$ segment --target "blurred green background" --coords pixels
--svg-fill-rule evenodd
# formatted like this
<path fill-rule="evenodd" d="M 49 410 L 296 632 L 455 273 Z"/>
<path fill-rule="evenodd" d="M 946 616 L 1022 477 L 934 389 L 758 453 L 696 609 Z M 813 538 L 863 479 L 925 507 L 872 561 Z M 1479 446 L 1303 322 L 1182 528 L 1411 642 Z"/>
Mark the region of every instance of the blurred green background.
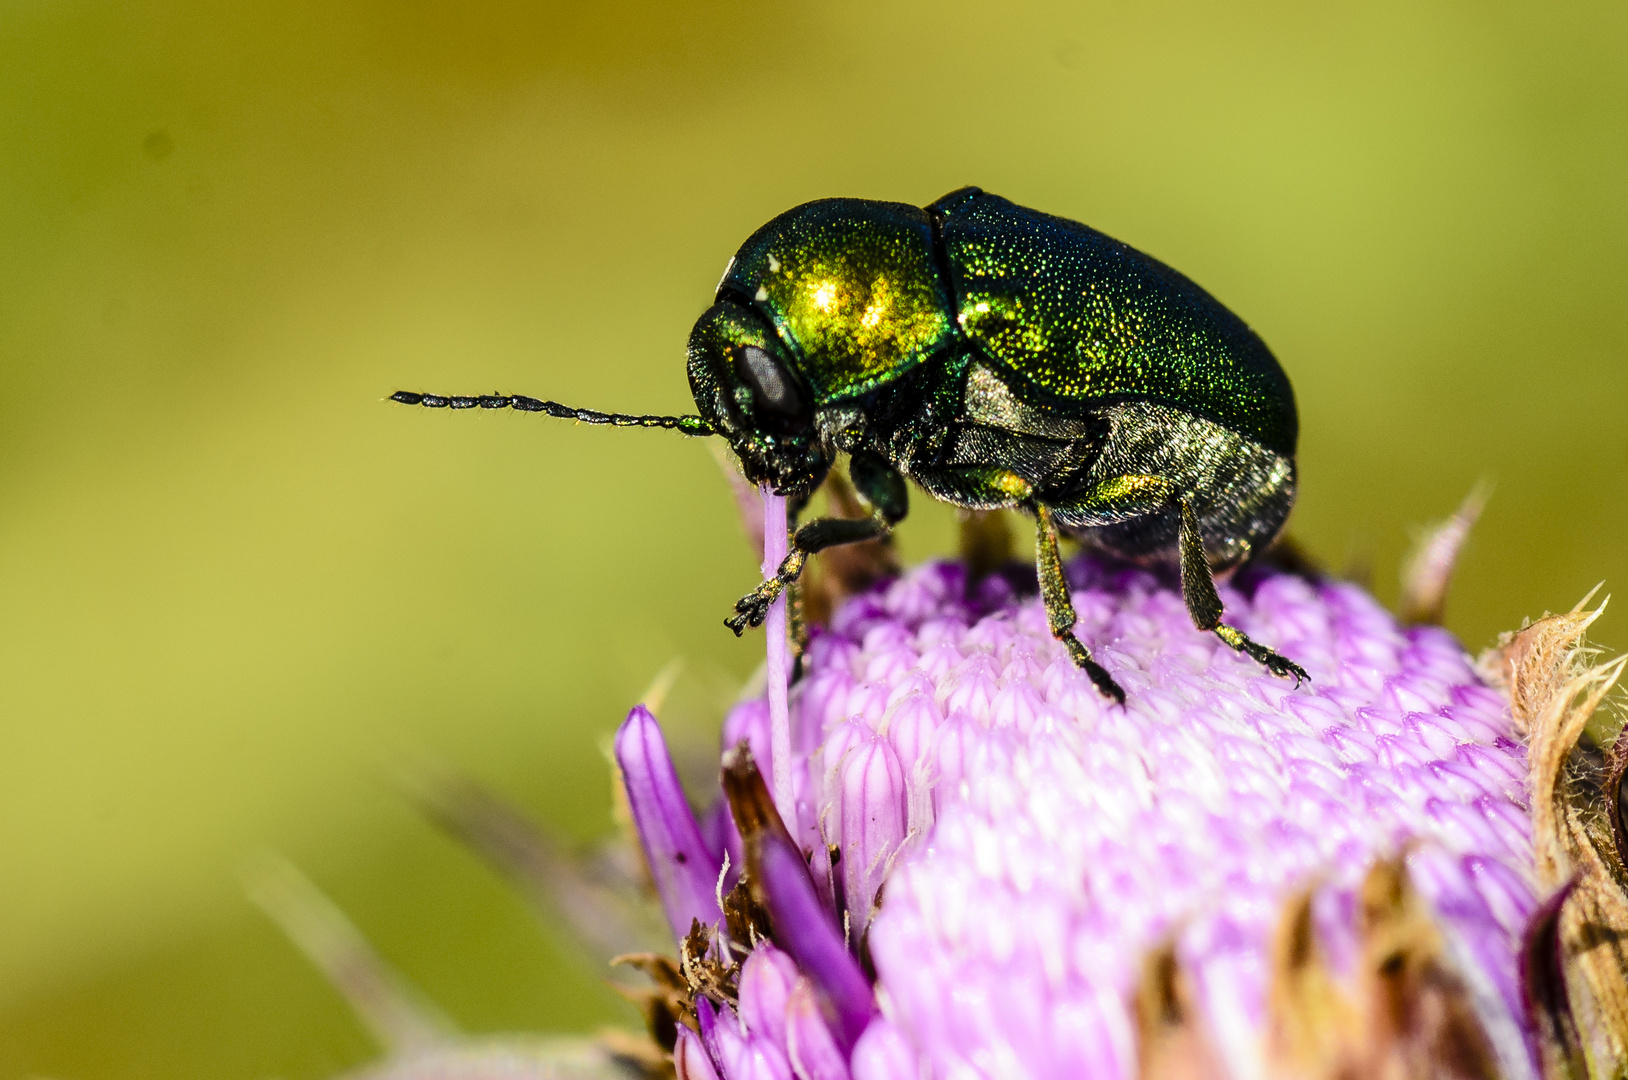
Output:
<path fill-rule="evenodd" d="M 336 997 L 241 896 L 236 867 L 255 848 L 284 850 L 342 903 L 382 950 L 470 1030 L 585 1029 L 623 1014 L 594 971 L 473 858 L 425 824 L 390 785 L 390 761 L 405 754 L 463 769 L 578 840 L 601 832 L 609 799 L 598 743 L 666 660 L 688 661 L 671 713 L 700 733 L 761 649 L 718 623 L 756 574 L 708 448 L 661 432 L 609 432 L 515 414 L 435 414 L 382 403 L 397 388 L 521 392 L 631 412 L 687 408 L 681 347 L 730 253 L 757 224 L 801 200 L 839 194 L 924 202 L 968 182 L 1092 224 L 1182 268 L 1252 322 L 1292 373 L 1302 410 L 1302 498 L 1291 528 L 1330 564 L 1367 563 L 1387 599 L 1411 528 L 1448 513 L 1479 478 L 1497 486 L 1456 582 L 1450 625 L 1475 649 L 1525 616 L 1569 606 L 1597 581 L 1628 585 L 1628 9 L 1620 3 L 901 3 L 346 3 L 0 3 L 0 1076 L 316 1078 L 366 1059 L 373 1050 Z M 921 498 L 901 542 L 911 558 L 948 548 L 953 520 Z M 1608 615 L 1598 636 L 1621 649 L 1625 622 Z"/>

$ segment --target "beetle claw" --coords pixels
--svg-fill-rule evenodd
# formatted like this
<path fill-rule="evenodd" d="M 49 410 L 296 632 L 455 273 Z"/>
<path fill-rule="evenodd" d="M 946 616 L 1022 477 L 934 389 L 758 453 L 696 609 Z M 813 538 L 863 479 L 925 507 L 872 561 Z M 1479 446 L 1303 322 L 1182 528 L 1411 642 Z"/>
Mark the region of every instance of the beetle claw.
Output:
<path fill-rule="evenodd" d="M 1109 673 L 1093 660 L 1087 658 L 1084 669 L 1099 692 L 1121 706 L 1125 705 L 1125 691 Z"/>
<path fill-rule="evenodd" d="M 1297 664 L 1274 652 L 1268 652 L 1267 656 L 1261 659 L 1262 664 L 1273 674 L 1279 677 L 1289 677 L 1294 679 L 1297 689 L 1303 682 L 1307 683 L 1312 682 L 1307 672 Z"/>
<path fill-rule="evenodd" d="M 1278 677 L 1294 679 L 1297 688 L 1303 683 L 1310 683 L 1310 677 L 1302 667 L 1273 650 L 1261 648 L 1259 654 L 1251 653 L 1252 657 L 1262 664 L 1269 672 Z"/>
<path fill-rule="evenodd" d="M 735 632 L 737 637 L 742 635 L 746 627 L 758 627 L 763 624 L 774 601 L 778 597 L 780 589 L 772 587 L 774 583 L 766 582 L 757 589 L 738 600 L 734 606 L 736 614 L 725 620 L 725 625 Z"/>
<path fill-rule="evenodd" d="M 1121 705 L 1125 704 L 1125 692 L 1107 671 L 1091 657 L 1088 649 L 1071 633 L 1059 639 L 1064 645 L 1072 661 L 1077 668 L 1085 672 L 1099 692 Z"/>
<path fill-rule="evenodd" d="M 1311 682 L 1310 676 L 1302 667 L 1275 651 L 1252 640 L 1231 626 L 1220 624 L 1213 631 L 1228 645 L 1259 663 L 1275 676 L 1293 678 L 1297 688 L 1303 683 Z"/>

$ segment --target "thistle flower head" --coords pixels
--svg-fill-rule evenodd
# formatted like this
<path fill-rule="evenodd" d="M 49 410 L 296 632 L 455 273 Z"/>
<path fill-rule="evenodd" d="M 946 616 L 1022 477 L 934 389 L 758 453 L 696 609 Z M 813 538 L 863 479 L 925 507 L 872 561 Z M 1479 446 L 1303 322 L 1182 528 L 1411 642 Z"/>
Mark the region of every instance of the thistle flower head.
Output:
<path fill-rule="evenodd" d="M 1438 627 L 1402 627 L 1359 587 L 1269 570 L 1248 570 L 1222 591 L 1229 615 L 1245 633 L 1297 659 L 1313 679 L 1297 688 L 1193 629 L 1178 592 L 1150 572 L 1082 557 L 1069 567 L 1081 638 L 1128 693 L 1124 707 L 1105 700 L 1052 638 L 1040 602 L 1002 574 L 973 583 L 960 563 L 933 562 L 852 598 L 812 640 L 790 702 L 793 814 L 721 817 L 706 864 L 696 866 L 680 802 L 657 798 L 667 817 L 640 835 L 665 901 L 693 964 L 740 965 L 732 989 L 700 1004 L 707 1019 L 680 1039 L 680 1076 L 908 1080 L 919 1076 L 1134 1077 L 1162 1055 L 1222 1076 L 1290 1075 L 1318 1046 L 1295 1013 L 1315 1006 L 1345 1019 L 1328 1030 L 1372 1030 L 1374 965 L 1403 964 L 1439 1002 L 1437 1029 L 1418 1035 L 1467 1075 L 1533 1076 L 1539 1065 L 1517 957 L 1538 896 L 1524 745 L 1505 696 L 1485 683 L 1460 645 Z M 744 742 L 763 776 L 774 768 L 764 703 L 748 700 L 725 721 L 726 751 Z M 761 897 L 764 918 L 719 918 L 708 936 L 697 908 L 730 910 L 730 891 Z M 655 721 L 636 710 L 618 742 L 647 747 Z M 640 764 L 628 754 L 621 760 L 637 815 Z M 694 902 L 703 881 L 718 899 Z"/>
<path fill-rule="evenodd" d="M 607 1031 L 594 1040 L 464 1040 L 373 952 L 330 903 L 291 870 L 253 876 L 252 892 L 335 983 L 395 1056 L 373 1076 L 518 1075 L 697 1080 L 954 1080 L 977 1077 L 1333 1080 L 1622 1076 L 1628 1069 L 1628 745 L 1597 713 L 1628 661 L 1597 662 L 1582 637 L 1599 610 L 1544 616 L 1472 661 L 1442 629 L 1400 625 L 1358 587 L 1260 566 L 1222 589 L 1228 617 L 1252 638 L 1295 658 L 1313 681 L 1292 686 L 1193 628 L 1173 583 L 1136 568 L 1081 557 L 1068 570 L 1080 635 L 1128 696 L 1110 703 L 1059 647 L 1021 572 L 974 575 L 960 562 L 936 562 L 896 576 L 883 558 L 825 586 L 835 611 L 809 643 L 795 687 L 738 704 L 723 722 L 722 800 L 695 817 L 651 708 L 635 707 L 614 740 L 620 787 L 647 881 L 623 844 L 587 864 L 472 784 L 436 782 L 418 793 L 430 813 L 511 875 L 534 900 L 654 986 L 623 991 L 644 1007 L 652 1039 Z M 1403 609 L 1426 621 L 1439 614 L 1452 552 L 1467 525 L 1457 520 L 1404 580 Z M 652 885 L 678 957 L 653 947 L 641 914 Z"/>

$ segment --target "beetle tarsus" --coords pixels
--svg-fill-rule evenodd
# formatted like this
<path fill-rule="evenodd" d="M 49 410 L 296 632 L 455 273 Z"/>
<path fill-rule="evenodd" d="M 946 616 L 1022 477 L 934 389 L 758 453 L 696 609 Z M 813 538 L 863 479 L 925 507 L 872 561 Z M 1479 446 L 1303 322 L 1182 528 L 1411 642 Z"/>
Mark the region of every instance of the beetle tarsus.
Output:
<path fill-rule="evenodd" d="M 770 609 L 787 584 L 778 577 L 764 582 L 760 586 L 737 601 L 735 605 L 736 614 L 726 619 L 725 623 L 739 638 L 747 627 L 757 628 L 763 624 Z"/>
<path fill-rule="evenodd" d="M 1275 676 L 1294 679 L 1297 687 L 1303 682 L 1311 682 L 1310 676 L 1302 667 L 1273 650 L 1254 641 L 1231 626 L 1221 624 L 1214 627 L 1214 631 L 1221 640 L 1237 651 L 1246 655 L 1262 665 Z"/>
<path fill-rule="evenodd" d="M 888 534 L 892 527 L 880 517 L 862 519 L 821 518 L 803 525 L 790 537 L 791 549 L 780 564 L 774 577 L 765 581 L 735 603 L 735 615 L 724 621 L 739 637 L 747 626 L 758 627 L 766 620 L 769 609 L 782 592 L 798 581 L 810 555 L 834 546 L 871 540 Z"/>
<path fill-rule="evenodd" d="M 1075 665 L 1086 673 L 1098 691 L 1123 706 L 1126 698 L 1125 692 L 1106 670 L 1091 657 L 1089 650 L 1071 633 L 1061 639 Z"/>

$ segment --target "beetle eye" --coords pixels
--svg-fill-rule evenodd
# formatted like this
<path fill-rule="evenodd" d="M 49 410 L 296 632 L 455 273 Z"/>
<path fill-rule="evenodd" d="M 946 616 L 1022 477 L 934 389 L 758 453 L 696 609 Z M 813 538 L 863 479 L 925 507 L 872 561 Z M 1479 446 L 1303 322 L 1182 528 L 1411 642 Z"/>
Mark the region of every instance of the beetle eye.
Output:
<path fill-rule="evenodd" d="M 790 375 L 778 361 L 765 350 L 755 345 L 746 345 L 740 350 L 738 367 L 743 378 L 752 389 L 760 410 L 781 418 L 788 419 L 800 418 L 804 411 L 802 397 Z"/>

